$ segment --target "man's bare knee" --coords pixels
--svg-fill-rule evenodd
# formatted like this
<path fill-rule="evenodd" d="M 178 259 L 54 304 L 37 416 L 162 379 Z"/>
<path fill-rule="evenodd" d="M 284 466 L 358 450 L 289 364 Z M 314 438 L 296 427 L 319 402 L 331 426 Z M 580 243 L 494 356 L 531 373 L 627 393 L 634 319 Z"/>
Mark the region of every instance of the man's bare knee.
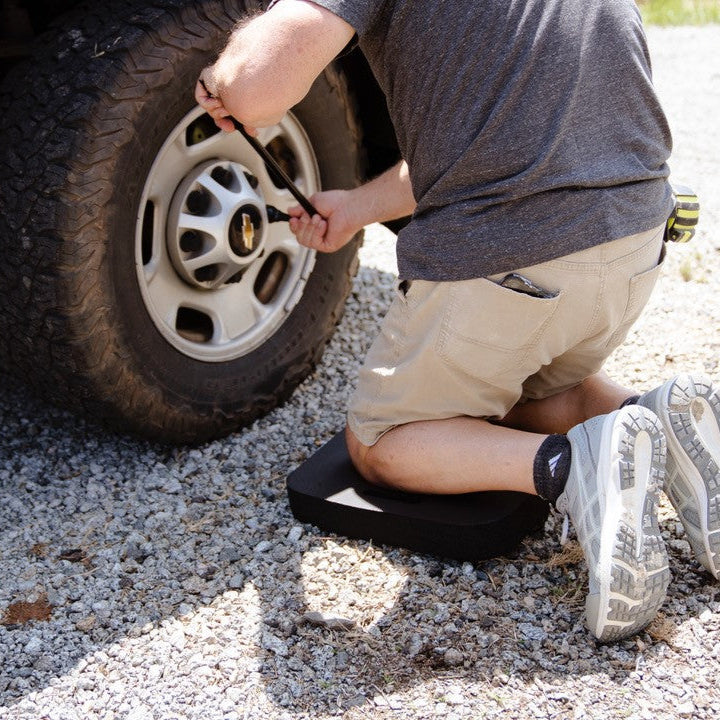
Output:
<path fill-rule="evenodd" d="M 378 445 L 368 446 L 362 444 L 350 429 L 346 427 L 346 441 L 349 454 L 354 465 L 357 470 L 367 482 L 377 485 L 384 486 L 391 484 L 388 480 L 386 470 L 385 472 L 386 464 L 382 452 L 379 452 Z"/>

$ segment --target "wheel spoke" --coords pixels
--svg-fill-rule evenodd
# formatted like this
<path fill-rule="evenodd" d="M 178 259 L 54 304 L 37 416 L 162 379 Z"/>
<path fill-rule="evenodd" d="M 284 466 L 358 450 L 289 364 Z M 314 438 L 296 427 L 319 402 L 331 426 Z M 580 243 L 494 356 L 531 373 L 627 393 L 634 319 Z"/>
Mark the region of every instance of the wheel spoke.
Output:
<path fill-rule="evenodd" d="M 258 129 L 257 139 L 265 146 L 271 143 L 276 138 L 282 135 L 283 131 L 281 125 L 274 125 L 264 128 Z"/>
<path fill-rule="evenodd" d="M 165 148 L 163 156 L 163 162 L 158 165 L 151 177 L 152 183 L 149 188 L 149 196 L 166 196 L 173 191 L 177 184 L 177 179 L 187 173 L 197 162 L 192 156 L 182 134 Z"/>
<path fill-rule="evenodd" d="M 239 133 L 232 133 L 220 132 L 192 147 L 204 157 L 222 157 L 232 159 L 239 158 L 247 154 L 245 148 L 249 148 L 248 144 Z"/>
<path fill-rule="evenodd" d="M 282 225 L 279 223 L 269 227 L 266 242 L 266 255 L 270 255 L 273 251 L 278 251 L 287 256 L 291 263 L 299 254 L 304 252 L 304 248 L 297 241 L 287 228 L 277 227 Z"/>
<path fill-rule="evenodd" d="M 253 156 L 244 158 L 243 163 L 254 176 L 258 179 L 260 188 L 264 196 L 267 195 L 267 192 L 273 185 L 263 160 L 258 155 L 253 153 Z"/>
<path fill-rule="evenodd" d="M 228 264 L 228 257 L 223 247 L 215 246 L 202 254 L 184 261 L 183 264 L 188 271 L 192 272 L 202 267 L 216 264 L 223 265 Z"/>
<path fill-rule="evenodd" d="M 192 291 L 190 287 L 184 283 L 173 273 L 168 271 L 168 265 L 156 265 L 154 270 L 149 271 L 146 275 L 147 286 L 152 300 L 154 309 L 161 318 L 164 324 L 173 329 L 178 309 Z"/>
<path fill-rule="evenodd" d="M 211 216 L 195 215 L 182 212 L 179 217 L 178 226 L 179 230 L 194 230 L 209 235 L 214 238 L 217 244 L 221 243 L 224 235 L 225 225 L 225 217 L 221 214 Z"/>
<path fill-rule="evenodd" d="M 254 327 L 266 313 L 264 309 L 254 296 L 252 292 L 252 285 L 247 284 L 243 281 L 220 291 L 204 293 L 195 306 L 207 314 L 213 320 L 214 330 L 211 344 L 222 346 L 239 338 Z"/>
<path fill-rule="evenodd" d="M 209 192 L 213 195 L 220 205 L 220 214 L 223 218 L 231 211 L 238 201 L 238 194 L 224 187 L 205 172 L 199 176 L 197 182 Z"/>

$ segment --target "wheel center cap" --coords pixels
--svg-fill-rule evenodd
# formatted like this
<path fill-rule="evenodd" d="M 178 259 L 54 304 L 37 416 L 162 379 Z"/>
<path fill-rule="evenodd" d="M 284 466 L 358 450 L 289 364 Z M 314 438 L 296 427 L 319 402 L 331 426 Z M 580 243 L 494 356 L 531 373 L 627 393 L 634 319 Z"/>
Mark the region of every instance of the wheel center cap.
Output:
<path fill-rule="evenodd" d="M 261 238 L 262 215 L 254 205 L 243 205 L 232 217 L 229 227 L 229 245 L 233 252 L 240 257 L 246 257 L 251 254 L 258 248 Z"/>
<path fill-rule="evenodd" d="M 172 202 L 168 219 L 167 246 L 175 270 L 189 285 L 206 290 L 216 290 L 229 283 L 240 282 L 245 271 L 262 253 L 267 224 L 265 204 L 250 182 L 252 178 L 243 166 L 234 162 L 213 160 L 194 168 L 178 187 Z"/>

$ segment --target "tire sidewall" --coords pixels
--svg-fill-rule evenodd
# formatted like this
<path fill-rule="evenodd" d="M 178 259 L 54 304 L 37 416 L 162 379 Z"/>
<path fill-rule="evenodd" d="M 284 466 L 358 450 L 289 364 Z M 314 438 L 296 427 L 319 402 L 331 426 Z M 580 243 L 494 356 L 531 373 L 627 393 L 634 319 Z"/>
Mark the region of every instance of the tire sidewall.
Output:
<path fill-rule="evenodd" d="M 125 362 L 132 361 L 136 372 L 151 386 L 160 390 L 169 404 L 191 404 L 194 408 L 211 407 L 223 412 L 235 412 L 244 403 L 249 403 L 242 412 L 247 416 L 254 415 L 253 402 L 263 408 L 279 393 L 285 395 L 284 385 L 293 383 L 319 357 L 328 332 L 327 317 L 333 313 L 357 248 L 355 242 L 335 254 L 319 254 L 299 302 L 271 337 L 253 351 L 232 361 L 212 363 L 197 361 L 179 352 L 162 337 L 147 311 L 137 280 L 134 234 L 139 205 L 144 185 L 156 156 L 171 131 L 195 105 L 191 93 L 200 71 L 212 58 L 212 54 L 174 62 L 175 83 L 158 89 L 148 88 L 148 100 L 138 110 L 133 138 L 118 154 L 119 159 L 107 181 L 117 183 L 108 211 L 108 271 L 109 305 L 113 310 L 112 324 L 119 336 L 117 344 L 127 351 Z M 329 79 L 323 74 L 306 98 L 294 111 L 315 149 L 323 187 L 349 187 L 357 181 L 356 141 L 341 122 L 344 111 L 321 106 L 314 96 L 332 94 L 325 88 Z"/>

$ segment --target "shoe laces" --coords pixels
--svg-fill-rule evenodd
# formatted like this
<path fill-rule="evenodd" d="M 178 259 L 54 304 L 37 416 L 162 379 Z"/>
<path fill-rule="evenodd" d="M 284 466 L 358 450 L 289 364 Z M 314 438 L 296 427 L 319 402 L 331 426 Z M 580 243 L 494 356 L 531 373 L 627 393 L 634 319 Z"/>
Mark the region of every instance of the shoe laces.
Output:
<path fill-rule="evenodd" d="M 569 515 L 568 500 L 566 494 L 562 493 L 556 502 L 555 509 L 563 516 L 562 527 L 560 538 L 560 542 L 561 546 L 565 546 L 568 540 L 569 528 Z"/>
<path fill-rule="evenodd" d="M 565 546 L 568 540 L 569 528 L 569 516 L 566 512 L 563 517 L 562 529 L 560 539 L 560 545 Z"/>

